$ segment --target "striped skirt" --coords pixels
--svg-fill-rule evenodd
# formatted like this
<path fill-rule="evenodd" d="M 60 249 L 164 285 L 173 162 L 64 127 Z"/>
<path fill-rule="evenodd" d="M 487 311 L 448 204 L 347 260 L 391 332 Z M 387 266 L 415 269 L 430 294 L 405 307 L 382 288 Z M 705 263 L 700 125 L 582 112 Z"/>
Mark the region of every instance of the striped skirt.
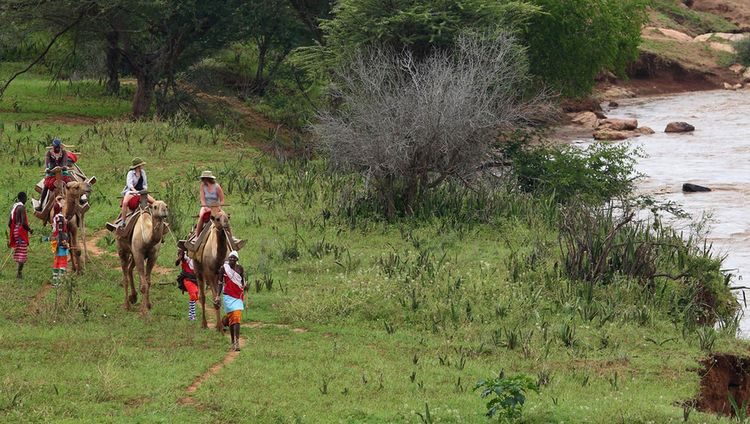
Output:
<path fill-rule="evenodd" d="M 14 250 L 13 257 L 14 261 L 18 263 L 26 263 L 28 256 L 28 246 L 26 242 L 20 239 L 18 235 L 18 227 L 17 225 L 13 235 L 17 241 L 16 246 Z"/>

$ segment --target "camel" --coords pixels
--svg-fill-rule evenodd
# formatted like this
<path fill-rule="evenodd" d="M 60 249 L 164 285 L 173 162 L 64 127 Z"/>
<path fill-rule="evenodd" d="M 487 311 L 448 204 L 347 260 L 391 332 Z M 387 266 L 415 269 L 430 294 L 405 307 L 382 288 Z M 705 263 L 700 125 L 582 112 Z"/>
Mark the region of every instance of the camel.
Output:
<path fill-rule="evenodd" d="M 64 203 L 62 212 L 67 221 L 70 247 L 71 264 L 74 272 L 80 275 L 83 268 L 81 261 L 81 252 L 78 240 L 78 233 L 79 229 L 85 231 L 84 224 L 84 215 L 89 205 L 81 206 L 81 197 L 90 195 L 92 188 L 92 184 L 86 181 L 74 181 L 66 184 L 64 192 Z M 51 217 L 47 220 L 51 221 Z"/>
<path fill-rule="evenodd" d="M 141 213 L 137 218 L 130 237 L 117 237 L 117 248 L 123 274 L 123 285 L 125 290 L 124 309 L 129 310 L 131 304 L 135 304 L 137 300 L 137 295 L 134 284 L 133 269 L 137 268 L 140 279 L 140 290 L 143 298 L 140 310 L 141 314 L 145 316 L 151 308 L 149 293 L 151 282 L 151 273 L 156 263 L 164 235 L 167 230 L 166 220 L 168 216 L 168 208 L 166 203 L 162 201 L 156 201 L 148 207 L 146 202 L 147 196 L 142 196 Z"/>
<path fill-rule="evenodd" d="M 223 333 L 223 324 L 220 315 L 221 304 L 220 299 L 218 275 L 220 269 L 223 265 L 230 250 L 228 237 L 229 225 L 229 217 L 224 211 L 216 211 L 210 216 L 213 224 L 208 235 L 197 249 L 189 253 L 194 262 L 196 274 L 199 285 L 202 314 L 202 328 L 208 328 L 206 317 L 205 301 L 206 283 L 210 284 L 213 295 L 213 304 L 215 311 L 216 330 Z"/>

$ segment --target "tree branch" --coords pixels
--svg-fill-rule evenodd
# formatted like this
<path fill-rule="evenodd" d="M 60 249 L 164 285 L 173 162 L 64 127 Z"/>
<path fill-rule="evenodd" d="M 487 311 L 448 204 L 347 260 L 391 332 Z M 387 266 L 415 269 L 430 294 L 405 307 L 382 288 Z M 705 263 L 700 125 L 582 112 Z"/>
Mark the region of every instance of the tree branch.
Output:
<path fill-rule="evenodd" d="M 19 71 L 18 71 L 9 78 L 0 89 L 0 98 L 2 97 L 7 89 L 14 79 L 23 74 L 27 72 L 47 55 L 51 48 L 61 36 L 78 24 L 84 16 L 84 12 L 81 12 L 76 20 L 71 23 L 64 28 L 55 35 L 42 53 L 32 62 L 25 68 Z"/>

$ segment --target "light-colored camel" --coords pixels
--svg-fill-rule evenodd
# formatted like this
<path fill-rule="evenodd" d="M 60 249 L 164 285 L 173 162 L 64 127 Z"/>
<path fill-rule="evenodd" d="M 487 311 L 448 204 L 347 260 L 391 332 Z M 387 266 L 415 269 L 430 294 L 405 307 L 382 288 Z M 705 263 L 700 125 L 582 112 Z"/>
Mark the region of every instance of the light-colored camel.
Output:
<path fill-rule="evenodd" d="M 78 239 L 79 231 L 84 229 L 84 217 L 85 211 L 81 205 L 81 199 L 84 195 L 88 196 L 91 193 L 92 187 L 91 183 L 84 181 L 78 182 L 70 182 L 66 184 L 64 192 L 64 203 L 62 212 L 66 219 L 67 223 L 69 237 L 71 261 L 73 270 L 78 274 L 82 273 L 83 265 L 81 262 L 81 255 L 80 244 Z M 51 214 L 55 213 L 51 211 Z"/>
<path fill-rule="evenodd" d="M 218 276 L 220 269 L 223 265 L 230 250 L 227 235 L 229 228 L 229 217 L 224 211 L 218 211 L 211 215 L 212 225 L 210 232 L 201 245 L 197 247 L 196 251 L 189 253 L 194 262 L 197 280 L 199 284 L 202 313 L 202 327 L 207 329 L 205 302 L 206 284 L 210 285 L 213 297 L 213 304 L 215 311 L 216 330 L 223 332 L 223 324 L 220 315 L 221 308 Z"/>
<path fill-rule="evenodd" d="M 133 228 L 132 234 L 129 238 L 121 237 L 117 238 L 117 247 L 123 274 L 123 285 L 125 290 L 124 309 L 130 309 L 130 304 L 135 304 L 137 300 L 137 295 L 134 284 L 133 269 L 137 268 L 140 279 L 140 288 L 142 299 L 140 310 L 142 315 L 146 315 L 151 307 L 149 294 L 151 282 L 151 273 L 156 263 L 164 235 L 166 231 L 166 220 L 168 216 L 168 208 L 166 203 L 162 201 L 155 201 L 138 216 Z"/>

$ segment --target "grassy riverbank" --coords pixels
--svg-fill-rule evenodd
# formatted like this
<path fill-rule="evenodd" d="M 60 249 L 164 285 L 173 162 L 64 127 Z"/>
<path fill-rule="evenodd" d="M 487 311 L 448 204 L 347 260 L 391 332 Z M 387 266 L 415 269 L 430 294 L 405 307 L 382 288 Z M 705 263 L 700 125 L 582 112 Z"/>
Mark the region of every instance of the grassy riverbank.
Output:
<path fill-rule="evenodd" d="M 2 209 L 7 211 L 17 190 L 30 191 L 39 178 L 43 151 L 49 137 L 55 134 L 74 146 L 84 171 L 98 177 L 87 218 L 88 237 L 96 236 L 99 252 L 90 251 L 86 274 L 56 289 L 43 289 L 50 273 L 51 251 L 39 238 L 50 232 L 32 218 L 34 233 L 25 281 L 14 281 L 11 261 L 0 274 L 0 351 L 4 352 L 0 367 L 0 422 L 419 422 L 427 404 L 433 422 L 486 422 L 484 402 L 473 389 L 475 382 L 504 370 L 507 374 L 527 373 L 542 384 L 540 394 L 531 394 L 523 414 L 523 422 L 682 422 L 683 402 L 697 397 L 699 385 L 699 361 L 707 356 L 707 335 L 686 328 L 669 307 L 677 290 L 665 281 L 654 291 L 629 278 L 616 278 L 607 285 L 590 286 L 564 277 L 556 219 L 558 211 L 548 199 L 514 192 L 496 193 L 491 204 L 484 198 L 447 190 L 435 197 L 429 213 L 385 223 L 366 212 L 366 204 L 345 193 L 360 190 L 355 178 L 333 174 L 319 161 L 277 160 L 249 145 L 264 142 L 218 129 L 196 129 L 181 121 L 128 123 L 117 119 L 128 108 L 127 100 L 103 100 L 91 84 L 63 85 L 50 92 L 40 78 L 23 77 L 0 102 Z M 196 379 L 226 356 L 228 339 L 187 321 L 187 297 L 174 288 L 174 241 L 164 243 L 152 293 L 153 312 L 147 320 L 122 308 L 123 292 L 112 238 L 99 230 L 117 214 L 117 198 L 131 157 L 144 157 L 151 185 L 169 205 L 173 225 L 180 234 L 187 231 L 197 210 L 197 176 L 202 169 L 214 170 L 226 191 L 235 234 L 250 241 L 239 254 L 252 283 L 242 334 L 247 343 L 240 355 L 206 378 L 193 394 L 185 391 Z M 717 332 L 712 351 L 745 352 L 747 343 L 735 340 L 731 330 Z M 729 422 L 693 411 L 689 422 Z"/>

